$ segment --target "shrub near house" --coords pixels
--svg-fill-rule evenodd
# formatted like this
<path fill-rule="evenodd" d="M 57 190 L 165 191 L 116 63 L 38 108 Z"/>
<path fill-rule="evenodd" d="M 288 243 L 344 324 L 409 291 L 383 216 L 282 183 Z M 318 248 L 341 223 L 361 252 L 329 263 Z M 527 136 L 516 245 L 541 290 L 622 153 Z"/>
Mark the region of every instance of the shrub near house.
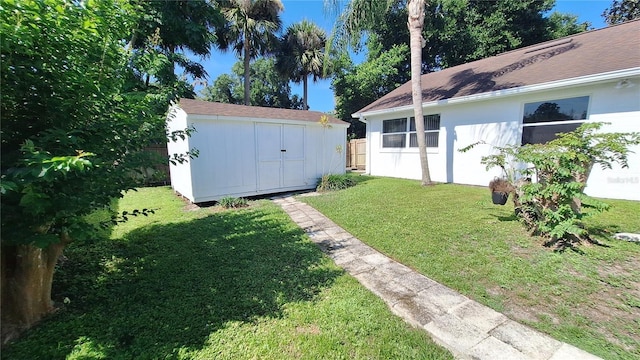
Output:
<path fill-rule="evenodd" d="M 551 242 L 561 242 L 561 245 L 569 245 L 576 242 L 591 240 L 581 221 L 583 217 L 606 210 L 608 206 L 604 202 L 585 196 L 584 191 L 593 165 L 610 169 L 614 163 L 628 168 L 629 147 L 640 144 L 640 133 L 601 133 L 603 123 L 587 123 L 568 133 L 558 134 L 558 138 L 543 144 L 532 144 L 497 147 L 497 154 L 482 157 L 482 163 L 489 168 L 497 166 L 505 172 L 515 173 L 513 188 L 516 215 L 521 218 L 529 229 L 536 233 L 550 237 Z M 512 163 L 527 164 L 516 170 L 508 169 Z M 476 143 L 460 150 L 465 152 L 483 143 Z M 509 190 L 507 185 L 503 190 Z"/>

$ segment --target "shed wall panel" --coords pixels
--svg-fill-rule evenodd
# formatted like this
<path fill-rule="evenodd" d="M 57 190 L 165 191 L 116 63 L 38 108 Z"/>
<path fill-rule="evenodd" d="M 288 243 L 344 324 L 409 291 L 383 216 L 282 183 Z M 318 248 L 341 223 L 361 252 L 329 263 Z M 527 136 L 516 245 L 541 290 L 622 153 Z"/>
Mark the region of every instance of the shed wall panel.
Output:
<path fill-rule="evenodd" d="M 169 164 L 170 171 L 171 185 L 173 189 L 182 195 L 190 199 L 193 199 L 193 191 L 191 171 L 191 160 L 183 163 Z M 170 133 L 175 131 L 184 130 L 188 127 L 187 114 L 179 108 L 171 108 L 170 115 L 167 124 L 167 128 Z M 181 139 L 179 138 L 175 141 L 168 141 L 167 148 L 169 156 L 176 154 L 186 154 L 190 149 L 190 138 Z"/>
<path fill-rule="evenodd" d="M 200 151 L 199 157 L 192 161 L 192 173 L 194 184 L 194 198 L 208 198 L 256 190 L 255 142 L 254 123 L 214 122 L 199 121 L 193 124 L 197 131 L 192 137 L 192 145 Z"/>

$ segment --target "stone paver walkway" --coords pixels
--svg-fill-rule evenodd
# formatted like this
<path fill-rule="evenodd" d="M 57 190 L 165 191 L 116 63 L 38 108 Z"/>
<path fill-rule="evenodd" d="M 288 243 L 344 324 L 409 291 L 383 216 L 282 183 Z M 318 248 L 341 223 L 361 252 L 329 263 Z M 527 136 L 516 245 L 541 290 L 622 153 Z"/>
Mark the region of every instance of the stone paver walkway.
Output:
<path fill-rule="evenodd" d="M 363 243 L 307 204 L 302 203 L 290 196 L 273 197 L 274 202 L 282 207 L 289 215 L 329 257 L 371 291 L 384 300 L 392 311 L 409 323 L 428 332 L 435 341 L 448 349 L 459 359 L 555 360 L 601 359 L 571 345 L 561 342 L 509 319 L 505 316 L 460 294 L 445 286 L 436 282 L 389 258 Z"/>

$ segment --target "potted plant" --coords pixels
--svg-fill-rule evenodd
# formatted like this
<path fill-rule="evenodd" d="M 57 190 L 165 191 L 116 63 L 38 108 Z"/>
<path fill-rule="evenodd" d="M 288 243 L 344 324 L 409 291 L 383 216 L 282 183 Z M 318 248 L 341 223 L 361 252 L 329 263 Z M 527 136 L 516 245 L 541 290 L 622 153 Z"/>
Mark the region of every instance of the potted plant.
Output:
<path fill-rule="evenodd" d="M 502 176 L 494 178 L 489 184 L 489 188 L 492 193 L 492 200 L 494 204 L 504 205 L 507 201 L 510 193 L 514 193 L 514 202 L 517 198 L 519 189 L 523 182 L 523 175 L 530 174 L 529 169 L 523 168 L 521 162 L 516 160 L 520 145 L 509 145 L 502 147 L 489 144 L 483 141 L 479 141 L 459 150 L 461 152 L 466 152 L 479 145 L 490 145 L 493 149 L 495 153 L 482 157 L 480 162 L 486 166 L 487 171 L 494 167 L 499 167 L 502 171 Z"/>
<path fill-rule="evenodd" d="M 492 193 L 492 200 L 494 204 L 505 205 L 508 199 L 509 194 L 515 190 L 515 187 L 507 179 L 501 178 L 494 178 L 489 184 L 489 188 Z"/>

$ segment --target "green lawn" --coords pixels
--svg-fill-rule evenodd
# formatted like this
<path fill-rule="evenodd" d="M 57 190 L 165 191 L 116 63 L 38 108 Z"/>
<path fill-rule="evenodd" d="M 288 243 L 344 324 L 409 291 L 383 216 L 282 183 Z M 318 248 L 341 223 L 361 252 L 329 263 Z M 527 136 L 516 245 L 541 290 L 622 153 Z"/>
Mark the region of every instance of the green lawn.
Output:
<path fill-rule="evenodd" d="M 412 328 L 390 312 L 384 303 L 345 273 L 320 251 L 280 208 L 266 200 L 250 202 L 250 207 L 240 210 L 223 210 L 218 207 L 195 209 L 187 206 L 167 188 L 147 188 L 126 195 L 118 204 L 120 211 L 145 208 L 157 208 L 155 216 L 134 218 L 112 229 L 109 240 L 71 246 L 66 251 L 67 259 L 56 272 L 54 298 L 62 307 L 18 341 L 2 349 L 2 358 L 16 359 L 320 359 L 452 359 L 451 354 L 432 343 L 425 332 Z"/>
<path fill-rule="evenodd" d="M 402 263 L 516 320 L 606 359 L 640 359 L 640 244 L 608 239 L 607 234 L 614 232 L 640 232 L 640 202 L 610 200 L 611 210 L 588 220 L 587 225 L 602 243 L 562 252 L 544 246 L 544 239 L 528 235 L 521 224 L 513 215 L 513 205 L 499 206 L 491 204 L 490 192 L 486 188 L 446 184 L 424 188 L 416 181 L 386 178 L 361 177 L 359 185 L 349 189 L 300 199 L 310 204 L 361 240 Z"/>

